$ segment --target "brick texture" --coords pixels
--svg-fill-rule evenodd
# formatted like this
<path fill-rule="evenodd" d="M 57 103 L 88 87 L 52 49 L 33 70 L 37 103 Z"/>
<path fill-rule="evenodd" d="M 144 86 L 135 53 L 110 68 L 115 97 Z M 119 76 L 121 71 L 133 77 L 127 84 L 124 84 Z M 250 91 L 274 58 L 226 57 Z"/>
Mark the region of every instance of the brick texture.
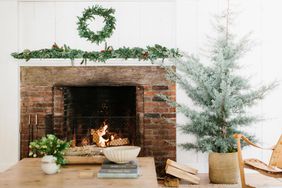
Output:
<path fill-rule="evenodd" d="M 45 124 L 49 117 L 53 115 L 62 115 L 63 111 L 62 106 L 62 92 L 59 86 L 136 86 L 136 113 L 138 119 L 139 141 L 137 142 L 142 148 L 140 156 L 154 156 L 158 175 L 163 177 L 166 158 L 176 160 L 176 130 L 175 126 L 176 118 L 176 110 L 157 96 L 160 94 L 167 95 L 171 100 L 175 100 L 176 96 L 176 88 L 174 83 L 170 82 L 165 79 L 165 72 L 162 68 L 155 66 L 106 66 L 92 67 L 88 67 L 21 67 L 20 73 L 21 113 L 20 117 L 21 135 L 21 158 L 28 156 L 28 143 L 31 138 L 29 128 L 29 124 L 34 125 L 35 139 L 43 136 L 46 132 Z M 60 126 L 54 122 L 55 130 L 60 131 Z M 35 117 L 37 114 L 37 125 Z"/>

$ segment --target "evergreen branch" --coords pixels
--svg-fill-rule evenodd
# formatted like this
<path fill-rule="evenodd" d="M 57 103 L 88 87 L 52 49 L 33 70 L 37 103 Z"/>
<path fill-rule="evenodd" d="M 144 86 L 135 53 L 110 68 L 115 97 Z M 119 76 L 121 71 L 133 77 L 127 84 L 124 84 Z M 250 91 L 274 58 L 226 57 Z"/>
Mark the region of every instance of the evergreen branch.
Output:
<path fill-rule="evenodd" d="M 242 125 L 246 126 L 257 121 L 259 121 L 259 120 L 257 117 L 253 116 L 245 116 L 239 115 L 235 117 L 230 120 L 229 119 L 227 123 L 229 127 L 238 127 L 236 126 L 241 125 L 242 127 Z"/>
<path fill-rule="evenodd" d="M 11 54 L 14 58 L 19 59 L 24 59 L 27 61 L 34 58 L 39 59 L 45 59 L 60 58 L 73 60 L 76 59 L 83 59 L 83 63 L 87 60 L 98 62 L 105 62 L 109 59 L 116 58 L 120 58 L 125 59 L 132 58 L 140 60 L 150 60 L 152 61 L 160 58 L 161 59 L 181 57 L 181 55 L 177 49 L 169 49 L 157 44 L 153 46 L 149 46 L 145 49 L 137 47 L 131 48 L 122 47 L 115 50 L 111 48 L 106 49 L 101 51 L 95 51 L 89 52 L 76 49 L 72 49 L 65 45 L 60 48 L 55 43 L 51 49 L 44 49 L 31 51 L 29 50 L 25 50 L 19 53 L 16 52 Z"/>
<path fill-rule="evenodd" d="M 254 105 L 260 100 L 264 98 L 268 92 L 272 90 L 278 86 L 278 82 L 276 81 L 275 81 L 270 84 L 261 86 L 261 87 L 255 90 L 250 91 L 246 94 L 241 95 L 241 98 L 243 102 L 244 106 L 250 106 Z"/>
<path fill-rule="evenodd" d="M 185 143 L 183 144 L 179 144 L 179 146 L 186 150 L 190 150 L 195 149 L 193 150 L 199 151 L 199 147 L 195 144 L 191 143 Z"/>

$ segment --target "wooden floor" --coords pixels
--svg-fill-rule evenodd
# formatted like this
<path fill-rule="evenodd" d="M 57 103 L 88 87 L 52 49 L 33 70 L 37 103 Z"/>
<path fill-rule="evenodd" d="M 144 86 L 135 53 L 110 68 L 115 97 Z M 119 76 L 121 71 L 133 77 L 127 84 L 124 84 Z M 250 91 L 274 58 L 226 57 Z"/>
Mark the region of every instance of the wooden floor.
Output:
<path fill-rule="evenodd" d="M 282 188 L 282 179 L 277 179 L 271 178 L 258 174 L 248 174 L 246 175 L 247 183 L 254 186 L 258 188 Z M 199 174 L 198 176 L 201 178 L 200 185 L 195 185 L 187 184 L 189 183 L 182 180 L 180 184 L 179 188 L 222 188 L 241 188 L 240 184 L 229 185 L 211 184 L 209 182 L 208 175 L 206 174 Z M 164 188 L 164 187 L 160 182 L 160 187 Z"/>

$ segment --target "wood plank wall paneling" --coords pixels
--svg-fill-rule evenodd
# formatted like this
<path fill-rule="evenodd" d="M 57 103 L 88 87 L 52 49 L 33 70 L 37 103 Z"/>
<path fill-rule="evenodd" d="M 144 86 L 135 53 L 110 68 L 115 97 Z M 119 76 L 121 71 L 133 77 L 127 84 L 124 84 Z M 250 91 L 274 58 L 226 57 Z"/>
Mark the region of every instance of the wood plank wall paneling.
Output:
<path fill-rule="evenodd" d="M 72 47 L 88 49 L 100 49 L 99 47 L 91 45 L 83 39 L 78 38 L 75 21 L 77 16 L 81 14 L 81 10 L 91 4 L 90 0 L 9 0 L 0 0 L 0 21 L 1 25 L 0 36 L 0 87 L 0 166 L 6 166 L 15 162 L 18 155 L 18 136 L 17 132 L 19 119 L 18 112 L 19 95 L 18 90 L 18 65 L 11 62 L 15 61 L 8 55 L 15 50 L 29 48 L 33 49 L 47 47 L 56 41 L 59 45 L 68 44 Z M 115 47 L 126 45 L 131 46 L 145 46 L 149 43 L 159 43 L 171 47 L 177 47 L 190 53 L 203 53 L 203 47 L 207 46 L 206 35 L 213 35 L 211 20 L 213 15 L 221 12 L 226 6 L 226 0 L 148 0 L 143 1 L 135 0 L 96 0 L 102 6 L 117 8 L 116 15 L 118 20 L 117 29 L 109 42 Z M 239 14 L 234 32 L 242 34 L 252 31 L 256 44 L 251 53 L 247 54 L 242 61 L 243 69 L 242 73 L 251 77 L 252 85 L 257 85 L 263 81 L 268 82 L 275 79 L 282 80 L 280 46 L 282 42 L 280 18 L 282 14 L 279 9 L 282 4 L 280 0 L 269 1 L 265 0 L 230 0 Z M 249 130 L 255 133 L 262 144 L 269 145 L 275 143 L 282 131 L 281 121 L 282 113 L 280 106 L 282 106 L 282 87 L 280 86 L 261 103 L 251 110 L 267 121 L 256 123 Z M 196 154 L 192 151 L 187 152 L 177 148 L 178 161 L 195 166 L 203 172 L 207 171 L 206 155 Z M 269 157 L 268 153 L 256 151 L 252 149 L 246 149 L 246 156 L 258 157 L 265 160 Z M 177 135 L 178 143 L 194 139 L 183 135 L 178 130 Z M 190 102 L 183 99 L 183 93 L 178 88 L 177 97 L 185 102 Z M 178 114 L 178 122 L 185 121 L 184 117 Z"/>
<path fill-rule="evenodd" d="M 53 42 L 57 42 L 60 45 L 67 44 L 74 48 L 80 48 L 90 50 L 104 48 L 103 43 L 99 46 L 92 44 L 85 39 L 81 39 L 78 35 L 76 21 L 77 23 L 77 16 L 81 16 L 83 9 L 93 5 L 93 3 L 85 2 L 20 2 L 19 5 L 19 35 L 19 48 L 22 50 L 28 48 L 42 48 L 50 46 Z M 175 19 L 174 1 L 154 2 L 141 2 L 143 3 L 132 1 L 134 2 L 100 2 L 97 4 L 107 7 L 111 7 L 116 9 L 115 16 L 117 20 L 116 25 L 116 29 L 111 38 L 107 39 L 107 42 L 115 48 L 125 46 L 142 46 L 144 47 L 148 45 L 159 44 L 171 47 L 176 47 L 174 27 Z M 97 21 L 93 28 L 95 31 L 100 30 L 103 26 L 102 22 Z"/>

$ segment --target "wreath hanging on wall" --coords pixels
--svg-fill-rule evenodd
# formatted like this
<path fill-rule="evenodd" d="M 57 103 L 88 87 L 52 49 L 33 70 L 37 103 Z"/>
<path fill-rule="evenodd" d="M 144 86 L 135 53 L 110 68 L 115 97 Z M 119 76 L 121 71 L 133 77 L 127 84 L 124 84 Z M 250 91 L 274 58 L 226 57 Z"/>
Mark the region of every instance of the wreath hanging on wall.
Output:
<path fill-rule="evenodd" d="M 109 9 L 104 8 L 100 6 L 96 5 L 88 8 L 83 11 L 82 17 L 78 17 L 78 23 L 77 21 L 79 35 L 80 37 L 85 38 L 89 41 L 93 43 L 99 44 L 104 41 L 111 36 L 115 28 L 115 24 L 116 20 L 114 16 L 114 14 L 115 10 L 111 8 Z M 89 27 L 88 21 L 92 21 L 95 20 L 95 16 L 100 16 L 104 18 L 104 21 L 105 25 L 102 29 L 101 31 L 93 32 Z"/>
<path fill-rule="evenodd" d="M 26 49 L 22 52 L 15 52 L 11 54 L 14 58 L 19 59 L 24 59 L 27 61 L 31 59 L 40 59 L 61 58 L 74 60 L 75 59 L 82 59 L 81 63 L 85 63 L 89 60 L 97 62 L 104 62 L 109 59 L 116 58 L 120 58 L 124 59 L 133 58 L 140 60 L 150 60 L 152 61 L 157 59 L 174 58 L 180 57 L 182 56 L 177 49 L 172 48 L 170 49 L 166 47 L 156 44 L 153 46 L 148 46 L 145 48 L 135 47 L 131 48 L 127 47 L 122 47 L 115 49 L 111 46 L 107 46 L 107 43 L 105 43 L 105 48 L 100 51 L 85 51 L 78 49 L 73 49 L 66 45 L 59 47 L 55 42 L 50 49 L 45 49 L 33 50 L 33 51 Z M 115 28 L 116 20 L 114 16 L 115 10 L 111 8 L 107 9 L 97 5 L 84 9 L 82 16 L 78 17 L 77 28 L 80 37 L 85 38 L 92 43 L 99 44 L 112 35 Z M 89 25 L 89 21 L 95 20 L 95 16 L 100 16 L 104 18 L 104 22 L 105 24 L 101 31 L 95 31 L 90 30 Z"/>

